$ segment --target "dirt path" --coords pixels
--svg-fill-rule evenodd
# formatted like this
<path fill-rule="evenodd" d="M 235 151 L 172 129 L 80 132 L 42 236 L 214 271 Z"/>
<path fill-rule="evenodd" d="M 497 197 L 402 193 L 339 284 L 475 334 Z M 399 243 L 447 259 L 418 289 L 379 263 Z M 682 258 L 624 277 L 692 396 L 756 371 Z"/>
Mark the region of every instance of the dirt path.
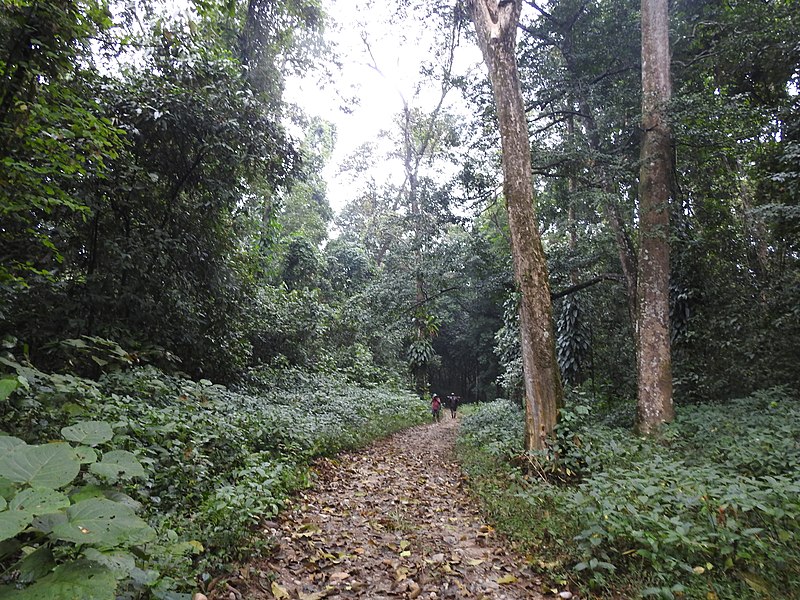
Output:
<path fill-rule="evenodd" d="M 541 598 L 535 578 L 523 565 L 523 561 L 502 547 L 492 528 L 483 521 L 474 499 L 470 498 L 457 465 L 453 461 L 453 447 L 458 425 L 447 414 L 440 423 L 412 428 L 362 450 L 319 464 L 320 481 L 313 490 L 301 495 L 292 510 L 286 512 L 279 523 L 270 524 L 269 532 L 279 540 L 279 550 L 270 558 L 249 571 L 263 574 L 249 577 L 245 589 L 238 588 L 244 598 L 286 598 L 302 600 L 365 598 L 376 600 L 387 598 L 463 598 L 508 600 Z"/>

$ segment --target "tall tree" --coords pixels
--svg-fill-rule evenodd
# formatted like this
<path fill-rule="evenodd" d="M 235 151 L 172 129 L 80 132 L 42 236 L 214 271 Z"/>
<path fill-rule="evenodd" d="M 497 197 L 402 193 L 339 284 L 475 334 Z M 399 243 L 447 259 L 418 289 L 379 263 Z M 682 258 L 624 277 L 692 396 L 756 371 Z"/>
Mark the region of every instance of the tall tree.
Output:
<path fill-rule="evenodd" d="M 516 32 L 521 11 L 521 0 L 470 0 L 469 5 L 479 44 L 489 71 L 496 107 L 502 148 L 503 188 L 509 219 L 515 277 L 521 293 L 520 310 L 520 332 L 525 385 L 526 427 L 525 443 L 528 449 L 541 449 L 555 425 L 559 408 L 563 401 L 563 391 L 555 349 L 555 340 L 547 264 L 539 234 L 533 202 L 534 194 L 528 129 L 516 60 Z"/>
<path fill-rule="evenodd" d="M 638 265 L 637 318 L 637 360 L 638 380 L 637 403 L 637 429 L 643 433 L 651 433 L 663 423 L 671 421 L 673 417 L 669 290 L 670 265 L 669 228 L 669 208 L 671 192 L 672 152 L 671 133 L 667 119 L 666 104 L 671 97 L 668 8 L 668 0 L 642 0 L 642 137 L 639 202 L 640 244 Z"/>
<path fill-rule="evenodd" d="M 371 31 L 365 30 L 362 34 L 366 64 L 393 88 L 401 104 L 399 114 L 385 138 L 393 146 L 385 159 L 397 165 L 403 179 L 395 185 L 376 186 L 368 184 L 366 192 L 351 202 L 340 220 L 345 235 L 353 238 L 352 224 L 363 232 L 357 236 L 364 240 L 365 246 L 373 246 L 375 264 L 383 270 L 391 269 L 393 263 L 413 279 L 413 299 L 402 295 L 408 305 L 402 312 L 410 316 L 410 328 L 408 332 L 408 364 L 414 388 L 421 395 L 428 391 L 430 371 L 437 358 L 432 342 L 438 331 L 438 315 L 434 314 L 430 291 L 435 276 L 430 269 L 430 258 L 436 252 L 443 225 L 454 220 L 450 206 L 452 198 L 448 184 L 442 185 L 443 171 L 452 159 L 452 151 L 459 143 L 459 121 L 447 111 L 448 98 L 455 87 L 453 68 L 456 49 L 460 38 L 462 21 L 452 20 L 452 13 L 440 14 L 440 9 L 418 6 L 439 34 L 432 38 L 421 34 L 416 41 L 430 50 L 431 62 L 420 65 L 411 94 L 396 73 L 385 71 L 380 64 L 385 59 L 370 41 Z M 364 152 L 359 148 L 357 159 L 349 161 L 348 170 L 357 169 L 359 180 L 364 178 Z M 408 26 L 411 22 L 399 4 L 392 18 Z M 421 90 L 439 89 L 427 97 L 420 95 Z M 379 177 L 386 177 L 385 167 Z M 398 281 L 398 272 L 392 277 Z"/>

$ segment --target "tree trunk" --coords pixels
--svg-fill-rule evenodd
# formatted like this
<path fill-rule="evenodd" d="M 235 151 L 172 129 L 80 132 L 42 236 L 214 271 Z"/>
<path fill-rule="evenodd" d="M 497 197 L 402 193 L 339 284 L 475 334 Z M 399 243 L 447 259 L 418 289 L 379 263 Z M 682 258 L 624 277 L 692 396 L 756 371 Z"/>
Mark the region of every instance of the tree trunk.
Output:
<path fill-rule="evenodd" d="M 645 434 L 654 433 L 662 423 L 673 420 L 669 308 L 670 251 L 669 242 L 669 219 L 670 179 L 672 160 L 671 135 L 666 116 L 666 105 L 671 96 L 667 0 L 642 0 L 642 123 L 644 134 L 641 153 L 639 198 L 640 242 L 638 265 L 637 320 L 637 363 L 638 373 L 637 430 Z"/>
<path fill-rule="evenodd" d="M 634 247 L 626 229 L 618 208 L 615 204 L 607 200 L 603 206 L 604 217 L 614 233 L 618 255 L 624 278 L 626 293 L 628 313 L 633 330 L 637 330 L 637 262 Z M 606 189 L 606 193 L 610 196 L 612 192 Z"/>
<path fill-rule="evenodd" d="M 515 51 L 517 29 L 521 8 L 521 0 L 472 0 L 470 6 L 479 44 L 489 71 L 497 111 L 502 148 L 503 186 L 508 213 L 515 277 L 521 293 L 520 314 L 520 330 L 525 388 L 526 424 L 525 444 L 527 449 L 541 449 L 554 428 L 563 399 L 563 390 L 555 350 L 555 339 L 546 259 L 539 235 L 533 203 L 534 195 L 528 129 L 518 74 Z"/>

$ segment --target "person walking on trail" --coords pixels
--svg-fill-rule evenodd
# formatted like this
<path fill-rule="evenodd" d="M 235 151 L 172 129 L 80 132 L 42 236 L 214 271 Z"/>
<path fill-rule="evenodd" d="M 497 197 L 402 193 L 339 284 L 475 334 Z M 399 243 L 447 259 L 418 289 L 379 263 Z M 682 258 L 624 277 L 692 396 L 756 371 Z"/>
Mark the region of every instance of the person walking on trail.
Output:
<path fill-rule="evenodd" d="M 431 405 L 431 410 L 434 422 L 440 422 L 441 405 L 442 403 L 440 398 L 437 394 L 433 394 Z"/>
<path fill-rule="evenodd" d="M 448 403 L 450 410 L 451 414 L 451 418 L 456 418 L 457 409 L 460 399 L 454 392 L 450 392 L 452 393 L 448 396 Z"/>

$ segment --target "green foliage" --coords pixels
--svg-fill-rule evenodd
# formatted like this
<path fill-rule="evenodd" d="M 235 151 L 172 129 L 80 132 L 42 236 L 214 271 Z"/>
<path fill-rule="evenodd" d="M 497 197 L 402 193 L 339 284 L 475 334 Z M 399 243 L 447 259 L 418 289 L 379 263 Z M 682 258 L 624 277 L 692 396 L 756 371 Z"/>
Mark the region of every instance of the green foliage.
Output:
<path fill-rule="evenodd" d="M 96 451 L 85 446 L 62 443 L 28 444 L 16 437 L 0 435 L 0 561 L 6 574 L 17 572 L 15 585 L 7 588 L 4 598 L 51 598 L 57 600 L 77 598 L 113 598 L 119 581 L 130 578 L 135 567 L 134 551 L 142 553 L 145 546 L 155 538 L 156 533 L 135 511 L 141 506 L 128 496 L 107 486 L 119 481 L 145 477 L 145 472 L 135 455 L 125 452 L 125 470 L 109 472 L 94 467 L 119 463 L 120 450 L 103 451 L 98 463 Z M 106 445 L 113 436 L 111 425 L 103 421 L 79 421 L 63 430 L 65 438 L 77 444 Z M 121 567 L 112 570 L 104 560 L 111 552 Z"/>
<path fill-rule="evenodd" d="M 494 403 L 465 419 L 461 439 L 468 462 L 484 465 L 474 473 L 478 490 L 494 480 L 493 493 L 482 495 L 509 534 L 532 548 L 541 544 L 552 547 L 556 558 L 546 568 L 554 578 L 568 577 L 599 595 L 626 587 L 645 596 L 704 598 L 712 592 L 718 597 L 760 598 L 763 594 L 778 596 L 799 588 L 800 540 L 800 481 L 797 476 L 797 452 L 800 423 L 795 396 L 780 387 L 721 405 L 681 407 L 676 420 L 658 441 L 635 437 L 626 431 L 597 425 L 588 406 L 578 404 L 562 412 L 556 438 L 546 453 L 522 455 L 520 432 L 508 435 L 514 408 L 503 402 Z M 524 525 L 525 511 L 533 511 L 532 524 Z M 519 497 L 528 502 L 528 509 L 519 505 Z"/>
<path fill-rule="evenodd" d="M 98 590 L 110 582 L 131 595 L 150 593 L 160 598 L 177 589 L 192 589 L 196 574 L 212 571 L 258 551 L 259 535 L 256 526 L 261 519 L 276 515 L 292 491 L 308 486 L 308 463 L 315 457 L 362 446 L 373 439 L 427 419 L 427 404 L 406 393 L 356 387 L 342 378 L 291 370 L 250 372 L 246 388 L 235 391 L 207 380 L 197 381 L 167 375 L 151 366 L 111 371 L 97 381 L 43 372 L 5 357 L 1 361 L 15 372 L 5 378 L 19 385 L 0 405 L 0 429 L 13 435 L 0 436 L 0 531 L 4 538 L 19 539 L 28 547 L 54 553 L 30 579 L 17 579 L 15 585 L 32 584 L 14 594 L 56 594 L 61 585 L 72 590 L 70 561 L 91 561 Z M 7 567 L 33 560 L 17 543 L 1 561 Z M 39 439 L 54 439 L 61 435 L 71 443 L 34 444 Z"/>
<path fill-rule="evenodd" d="M 284 283 L 290 290 L 315 287 L 316 280 L 321 264 L 319 253 L 312 243 L 302 237 L 296 237 L 289 242 L 284 261 L 282 277 Z"/>
<path fill-rule="evenodd" d="M 22 1 L 4 4 L 0 25 L 0 164 L 0 213 L 4 226 L 4 255 L 0 270 L 0 299 L 13 288 L 47 276 L 64 260 L 57 242 L 61 217 L 84 219 L 89 209 L 76 181 L 107 177 L 108 162 L 115 159 L 123 146 L 123 132 L 102 111 L 98 98 L 102 92 L 103 80 L 92 66 L 89 45 L 111 27 L 108 4 L 102 1 L 63 3 Z"/>
<path fill-rule="evenodd" d="M 498 400 L 492 403 L 481 405 L 477 411 L 464 418 L 461 424 L 460 439 L 468 445 L 481 449 L 493 455 L 508 459 L 521 453 L 524 448 L 524 414 L 520 407 L 506 400 Z"/>
<path fill-rule="evenodd" d="M 436 355 L 434 348 L 429 340 L 416 340 L 409 345 L 408 352 L 408 362 L 412 369 L 415 368 L 423 367 L 433 361 Z"/>
<path fill-rule="evenodd" d="M 558 361 L 564 383 L 579 384 L 586 378 L 585 365 L 590 348 L 589 335 L 582 313 L 579 298 L 572 296 L 568 296 L 562 301 L 560 313 L 556 325 L 558 338 L 556 345 Z"/>
<path fill-rule="evenodd" d="M 77 598 L 84 600 L 114 600 L 115 596 L 114 590 L 117 584 L 114 572 L 97 562 L 83 560 L 57 566 L 53 571 L 23 590 L 7 593 L 2 597 L 17 600 L 73 600 Z"/>
<path fill-rule="evenodd" d="M 7 241 L 0 270 L 0 304 L 7 329 L 24 339 L 39 365 L 97 376 L 106 368 L 102 354 L 91 364 L 62 364 L 52 345 L 65 337 L 77 340 L 112 338 L 139 352 L 164 347 L 182 359 L 184 371 L 231 381 L 251 360 L 251 339 L 257 328 L 258 307 L 253 305 L 265 267 L 272 263 L 279 198 L 301 174 L 298 146 L 284 131 L 281 66 L 302 66 L 308 49 L 294 46 L 311 42 L 322 21 L 315 2 L 252 3 L 252 11 L 242 10 L 246 4 L 200 3 L 190 19 L 174 15 L 157 18 L 150 9 L 134 12 L 123 6 L 111 16 L 106 2 L 53 3 L 23 1 L 9 6 L 0 19 L 3 83 L 0 87 L 0 202 Z M 104 77 L 91 65 L 104 60 Z M 135 33 L 126 30 L 129 18 L 136 20 Z"/>
<path fill-rule="evenodd" d="M 584 482 L 570 499 L 570 507 L 580 514 L 585 527 L 575 539 L 582 552 L 581 561 L 576 564 L 575 570 L 591 569 L 590 582 L 601 583 L 604 579 L 602 571 L 622 570 L 632 573 L 647 569 L 653 582 L 665 587 L 679 583 L 702 588 L 703 578 L 693 577 L 708 571 L 712 579 L 719 573 L 721 579 L 734 579 L 757 573 L 768 579 L 770 590 L 797 589 L 800 552 L 793 538 L 797 536 L 797 519 L 800 514 L 800 504 L 797 500 L 800 484 L 796 477 L 766 476 L 755 478 L 738 477 L 709 466 L 689 466 L 683 461 L 655 456 L 635 471 L 628 465 L 610 468 Z"/>
<path fill-rule="evenodd" d="M 519 300 L 516 294 L 508 298 L 504 303 L 503 326 L 495 333 L 495 346 L 494 351 L 498 358 L 501 371 L 498 382 L 509 397 L 517 399 L 521 402 L 523 395 L 523 388 L 522 357 L 519 333 Z"/>
<path fill-rule="evenodd" d="M 698 405 L 678 413 L 675 423 L 665 433 L 665 443 L 674 451 L 680 454 L 690 466 L 713 464 L 732 472 L 751 477 L 790 475 L 800 470 L 800 431 L 797 426 L 800 421 L 800 405 L 786 387 L 778 387 L 756 392 L 746 398 L 736 399 L 723 404 Z"/>

